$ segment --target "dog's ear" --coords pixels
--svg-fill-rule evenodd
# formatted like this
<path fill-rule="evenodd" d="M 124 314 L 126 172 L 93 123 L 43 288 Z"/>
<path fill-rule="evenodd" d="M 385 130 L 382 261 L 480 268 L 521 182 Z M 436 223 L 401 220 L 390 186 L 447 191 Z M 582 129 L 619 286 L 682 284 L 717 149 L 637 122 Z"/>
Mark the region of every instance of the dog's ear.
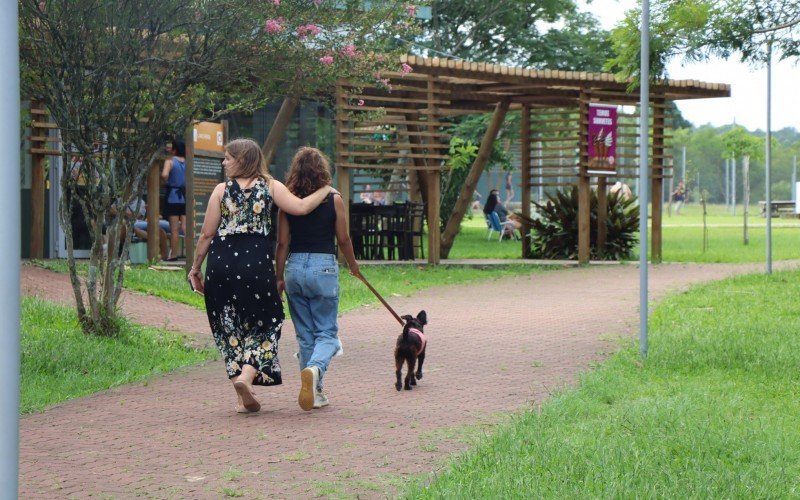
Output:
<path fill-rule="evenodd" d="M 422 325 L 426 325 L 427 323 L 427 316 L 425 311 L 423 310 L 417 315 L 417 319 L 421 322 Z"/>
<path fill-rule="evenodd" d="M 410 315 L 404 315 L 400 318 L 406 321 L 406 323 L 410 320 L 411 320 L 414 318 Z"/>

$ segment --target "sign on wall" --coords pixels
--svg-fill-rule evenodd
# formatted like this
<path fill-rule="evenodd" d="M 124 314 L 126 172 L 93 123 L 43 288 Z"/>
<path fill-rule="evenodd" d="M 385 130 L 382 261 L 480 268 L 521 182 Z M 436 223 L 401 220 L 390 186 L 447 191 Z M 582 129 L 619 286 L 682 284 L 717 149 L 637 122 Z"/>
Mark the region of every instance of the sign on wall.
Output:
<path fill-rule="evenodd" d="M 616 162 L 617 126 L 617 107 L 613 105 L 590 104 L 588 112 L 588 138 L 589 170 L 605 170 L 614 171 Z"/>

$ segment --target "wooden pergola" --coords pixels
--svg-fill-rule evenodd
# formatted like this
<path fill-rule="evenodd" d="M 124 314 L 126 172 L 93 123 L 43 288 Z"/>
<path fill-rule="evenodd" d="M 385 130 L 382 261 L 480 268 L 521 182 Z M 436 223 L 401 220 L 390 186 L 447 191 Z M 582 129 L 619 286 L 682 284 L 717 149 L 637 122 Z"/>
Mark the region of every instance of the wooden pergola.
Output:
<path fill-rule="evenodd" d="M 530 69 L 463 61 L 405 56 L 401 62 L 410 66 L 413 71 L 383 74 L 373 85 L 358 85 L 342 80 L 336 87 L 336 113 L 335 162 L 338 186 L 348 208 L 352 195 L 365 191 L 365 185 L 379 173 L 388 180 L 382 191 L 406 191 L 410 200 L 425 202 L 428 222 L 428 262 L 436 264 L 451 249 L 462 217 L 451 217 L 442 233 L 439 228 L 440 182 L 449 157 L 448 116 L 492 113 L 492 117 L 453 213 L 465 213 L 508 111 L 520 112 L 522 213 L 530 217 L 532 189 L 542 186 L 557 187 L 579 186 L 579 262 L 588 262 L 590 253 L 590 186 L 597 186 L 599 213 L 604 213 L 607 177 L 638 178 L 637 127 L 639 92 L 627 93 L 625 82 L 618 82 L 612 74 Z M 730 96 L 730 85 L 689 80 L 667 80 L 651 84 L 651 176 L 653 193 L 662 193 L 663 180 L 671 175 L 671 159 L 665 150 L 667 109 L 670 100 L 724 97 Z M 58 148 L 46 146 L 56 140 L 45 132 L 58 126 L 46 120 L 47 111 L 32 105 L 33 120 L 30 153 L 33 159 L 31 256 L 38 259 L 43 255 L 44 157 L 62 154 Z M 619 114 L 616 171 L 599 173 L 589 168 L 588 109 L 593 102 L 623 106 Z M 148 179 L 148 258 L 157 257 L 158 168 L 155 164 Z M 287 97 L 264 144 L 265 155 L 271 158 L 287 127 L 299 99 Z M 652 196 L 652 261 L 661 261 L 661 196 Z M 186 231 L 186 256 L 192 258 L 194 225 L 190 222 Z M 602 247 L 604 223 L 598 219 L 598 245 Z M 529 254 L 529 238 L 523 238 L 522 256 Z M 189 181 L 189 199 L 194 199 L 194 181 Z M 194 204 L 190 202 L 187 215 L 193 220 Z M 188 164 L 195 163 L 189 152 Z"/>
<path fill-rule="evenodd" d="M 444 118 L 460 114 L 492 113 L 492 118 L 457 203 L 455 214 L 468 205 L 508 110 L 521 112 L 521 136 L 522 213 L 530 217 L 531 189 L 540 186 L 579 186 L 579 262 L 588 263 L 590 251 L 590 185 L 597 185 L 599 211 L 604 216 L 607 177 L 638 178 L 637 127 L 639 94 L 626 92 L 627 82 L 618 82 L 612 74 L 530 69 L 454 60 L 405 56 L 402 62 L 412 67 L 413 71 L 382 75 L 387 81 L 359 87 L 347 82 L 339 82 L 336 92 L 336 165 L 339 190 L 348 202 L 353 193 L 358 193 L 376 172 L 391 172 L 390 191 L 407 190 L 410 199 L 422 199 L 427 206 L 428 230 L 428 262 L 439 263 L 441 249 L 449 252 L 461 220 L 452 217 L 441 234 L 438 222 L 441 172 L 446 168 L 449 145 Z M 670 176 L 671 159 L 665 148 L 668 101 L 684 99 L 730 97 L 730 85 L 689 80 L 656 81 L 651 87 L 651 176 L 653 193 L 662 193 L 663 179 Z M 614 171 L 599 172 L 589 167 L 588 110 L 591 103 L 622 106 L 617 133 L 617 163 Z M 661 196 L 652 196 L 652 261 L 661 261 Z M 605 222 L 598 220 L 598 247 L 604 243 Z M 523 237 L 523 257 L 529 253 L 529 239 Z"/>

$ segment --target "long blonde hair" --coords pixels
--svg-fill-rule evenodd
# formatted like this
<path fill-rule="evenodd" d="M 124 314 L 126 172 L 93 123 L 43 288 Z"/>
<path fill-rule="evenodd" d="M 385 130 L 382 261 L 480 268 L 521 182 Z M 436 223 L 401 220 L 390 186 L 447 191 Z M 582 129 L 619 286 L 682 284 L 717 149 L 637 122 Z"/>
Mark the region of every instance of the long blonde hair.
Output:
<path fill-rule="evenodd" d="M 225 150 L 237 162 L 237 168 L 235 172 L 229 172 L 229 178 L 235 178 L 239 177 L 246 178 L 261 177 L 270 181 L 270 177 L 261 148 L 256 142 L 250 139 L 236 139 L 231 141 L 225 146 Z"/>

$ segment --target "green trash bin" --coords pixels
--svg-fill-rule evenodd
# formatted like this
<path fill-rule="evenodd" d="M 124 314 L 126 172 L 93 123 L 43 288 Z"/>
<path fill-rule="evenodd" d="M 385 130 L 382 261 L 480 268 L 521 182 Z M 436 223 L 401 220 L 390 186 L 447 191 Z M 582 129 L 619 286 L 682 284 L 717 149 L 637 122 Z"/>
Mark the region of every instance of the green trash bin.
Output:
<path fill-rule="evenodd" d="M 132 264 L 143 264 L 147 262 L 147 245 L 146 241 L 137 241 L 131 243 L 129 247 L 129 259 Z"/>

